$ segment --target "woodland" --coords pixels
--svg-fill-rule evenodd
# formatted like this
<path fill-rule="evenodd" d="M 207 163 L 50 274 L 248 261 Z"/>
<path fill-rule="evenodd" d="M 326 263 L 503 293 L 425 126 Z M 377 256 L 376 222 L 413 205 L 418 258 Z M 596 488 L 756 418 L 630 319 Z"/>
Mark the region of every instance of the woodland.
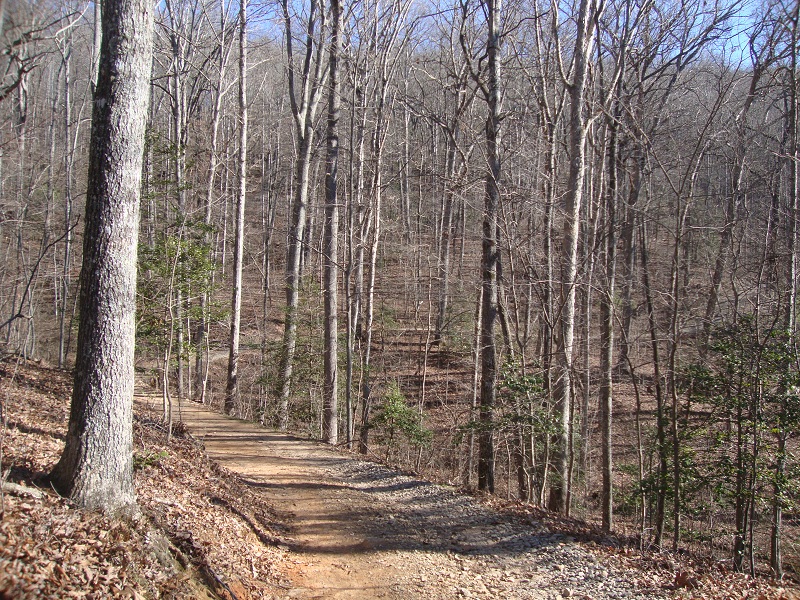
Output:
<path fill-rule="evenodd" d="M 800 569 L 800 462 L 800 363 L 797 316 L 799 199 L 800 3 L 787 0 L 576 0 L 572 1 L 428 0 L 161 0 L 155 3 L 149 85 L 137 103 L 146 113 L 136 254 L 136 378 L 159 389 L 165 431 L 171 436 L 181 403 L 191 399 L 266 426 L 299 432 L 449 483 L 597 523 L 645 548 L 691 549 L 750 574 L 796 575 Z M 51 0 L 36 2 L 0 1 L 0 352 L 69 369 L 77 360 L 81 269 L 92 249 L 87 199 L 92 113 L 97 108 L 103 3 Z"/>

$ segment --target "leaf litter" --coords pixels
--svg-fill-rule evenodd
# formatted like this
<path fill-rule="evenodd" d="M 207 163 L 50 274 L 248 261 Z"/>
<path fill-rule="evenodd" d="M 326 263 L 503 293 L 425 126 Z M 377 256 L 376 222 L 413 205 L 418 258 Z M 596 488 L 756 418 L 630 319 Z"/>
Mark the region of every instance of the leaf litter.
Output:
<path fill-rule="evenodd" d="M 285 550 L 278 547 L 282 528 L 270 506 L 240 482 L 238 476 L 210 462 L 199 443 L 178 426 L 169 445 L 165 444 L 166 430 L 153 410 L 137 404 L 134 425 L 135 453 L 135 485 L 140 514 L 130 519 L 113 519 L 98 513 L 75 510 L 48 485 L 47 475 L 60 457 L 68 418 L 71 380 L 65 372 L 28 363 L 24 366 L 5 361 L 0 364 L 0 391 L 4 424 L 0 434 L 3 483 L 0 529 L 0 599 L 120 598 L 137 600 L 143 598 L 222 598 L 243 600 L 280 597 L 287 584 L 282 567 Z M 38 499 L 29 495 L 37 490 L 42 492 Z"/>

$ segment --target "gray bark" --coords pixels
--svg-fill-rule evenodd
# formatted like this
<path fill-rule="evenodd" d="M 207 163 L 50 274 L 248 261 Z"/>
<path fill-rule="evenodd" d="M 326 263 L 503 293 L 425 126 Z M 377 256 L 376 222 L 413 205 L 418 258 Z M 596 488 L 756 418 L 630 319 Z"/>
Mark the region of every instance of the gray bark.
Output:
<path fill-rule="evenodd" d="M 65 449 L 51 476 L 56 487 L 81 507 L 116 512 L 135 504 L 133 484 L 132 405 L 134 382 L 134 357 L 136 266 L 136 243 L 138 236 L 139 198 L 147 103 L 143 103 L 149 83 L 152 47 L 152 3 L 146 0 L 121 0 L 105 5 L 99 75 L 93 110 L 84 243 L 84 261 L 80 281 L 80 323 L 72 403 Z"/>
<path fill-rule="evenodd" d="M 303 244 L 305 240 L 312 145 L 314 132 L 314 119 L 321 95 L 322 73 L 322 44 L 317 44 L 315 31 L 318 19 L 324 24 L 324 10 L 317 16 L 319 6 L 316 0 L 311 1 L 307 20 L 304 59 L 300 69 L 296 67 L 292 40 L 293 33 L 288 1 L 284 0 L 282 6 L 285 28 L 288 69 L 289 98 L 298 141 L 298 148 L 295 166 L 295 195 L 293 203 L 287 253 L 286 274 L 286 312 L 284 328 L 283 353 L 280 367 L 279 426 L 283 431 L 289 427 L 289 403 L 297 336 L 297 325 Z M 300 88 L 298 91 L 296 81 L 300 76 Z"/>
<path fill-rule="evenodd" d="M 584 111 L 584 90 L 588 72 L 588 61 L 593 43 L 593 31 L 592 24 L 598 8 L 592 0 L 581 0 L 578 17 L 572 80 L 568 87 L 571 105 L 569 128 L 569 147 L 570 161 L 565 202 L 565 216 L 562 243 L 561 301 L 562 305 L 560 323 L 557 339 L 557 377 L 554 396 L 561 429 L 554 451 L 555 470 L 557 475 L 550 492 L 549 505 L 551 509 L 567 513 L 569 447 L 570 431 L 572 427 L 572 416 L 571 411 L 573 388 L 574 337 L 576 308 L 576 291 L 578 264 L 578 246 L 581 208 L 583 200 L 586 165 L 585 148 L 587 121 Z"/>
<path fill-rule="evenodd" d="M 353 84 L 351 103 L 353 107 L 350 119 L 350 138 L 353 149 L 350 153 L 349 168 L 349 192 L 347 240 L 347 263 L 345 276 L 347 297 L 346 378 L 345 388 L 347 421 L 347 447 L 352 449 L 355 433 L 355 424 L 356 402 L 354 398 L 354 358 L 356 343 L 361 335 L 361 301 L 363 288 L 364 238 L 364 208 L 363 195 L 364 187 L 366 108 L 362 81 Z M 361 75 L 365 69 L 358 67 L 357 72 Z"/>
<path fill-rule="evenodd" d="M 371 205 L 366 222 L 364 239 L 369 238 L 369 261 L 365 292 L 364 339 L 364 353 L 363 357 L 361 394 L 362 398 L 362 420 L 359 444 L 359 451 L 367 454 L 370 426 L 369 419 L 371 407 L 372 393 L 371 357 L 375 300 L 375 283 L 377 272 L 377 256 L 381 232 L 382 193 L 383 189 L 382 176 L 383 137 L 381 128 L 386 89 L 386 80 L 383 80 L 384 89 L 380 99 L 377 121 L 378 127 L 372 136 L 372 150 L 375 168 L 371 184 Z"/>
<path fill-rule="evenodd" d="M 403 24 L 410 6 L 409 2 L 402 0 L 394 3 L 391 8 L 395 16 L 389 20 L 391 26 L 379 32 L 381 4 L 377 3 L 370 7 L 371 15 L 370 29 L 375 42 L 371 50 L 378 55 L 372 68 L 376 73 L 373 90 L 375 107 L 374 120 L 375 125 L 370 137 L 372 172 L 369 190 L 370 205 L 363 226 L 361 239 L 369 242 L 369 261 L 366 281 L 363 341 L 362 383 L 361 387 L 362 407 L 362 423 L 359 442 L 359 452 L 367 453 L 370 427 L 369 421 L 374 377 L 371 371 L 373 326 L 375 309 L 375 283 L 378 269 L 377 258 L 381 232 L 383 189 L 383 163 L 385 143 L 391 116 L 390 83 L 399 64 L 398 57 L 409 38 L 399 38 L 404 29 Z"/>
<path fill-rule="evenodd" d="M 642 281 L 648 319 L 648 329 L 651 347 L 654 373 L 653 377 L 656 402 L 656 431 L 658 463 L 657 487 L 654 531 L 654 545 L 660 548 L 663 538 L 665 515 L 665 503 L 667 487 L 668 451 L 666 440 L 666 416 L 664 391 L 662 381 L 659 342 L 659 335 L 650 277 L 649 261 L 647 247 L 647 238 L 644 220 L 640 219 L 640 233 L 639 237 L 642 274 Z"/>
<path fill-rule="evenodd" d="M 486 7 L 488 16 L 487 69 L 486 97 L 488 112 L 485 128 L 485 136 L 488 168 L 486 173 L 482 240 L 482 264 L 481 369 L 480 420 L 478 479 L 479 489 L 494 493 L 494 447 L 493 414 L 496 397 L 497 369 L 497 352 L 494 328 L 498 316 L 500 255 L 498 235 L 498 210 L 500 198 L 499 186 L 501 166 L 499 153 L 501 100 L 500 95 L 500 0 L 487 0 Z"/>
<path fill-rule="evenodd" d="M 329 91 L 326 170 L 325 185 L 325 212 L 323 253 L 324 283 L 323 287 L 325 316 L 324 339 L 323 440 L 330 444 L 336 444 L 338 440 L 338 248 L 338 225 L 339 215 L 337 193 L 337 181 L 339 148 L 338 127 L 341 100 L 340 95 L 339 60 L 342 44 L 341 34 L 342 16 L 342 8 L 339 0 L 331 0 L 331 47 L 329 57 Z"/>
<path fill-rule="evenodd" d="M 605 234 L 603 257 L 605 280 L 601 295 L 600 309 L 601 321 L 600 346 L 600 360 L 601 374 L 599 407 L 602 453 L 602 493 L 601 497 L 602 525 L 604 531 L 611 531 L 613 527 L 613 487 L 612 420 L 613 380 L 612 375 L 613 363 L 614 329 L 615 312 L 614 307 L 616 256 L 617 155 L 617 140 L 619 111 L 618 102 L 615 102 L 615 114 L 609 121 L 609 128 L 607 186 L 605 193 Z"/>
<path fill-rule="evenodd" d="M 214 196 L 214 189 L 219 163 L 218 153 L 219 137 L 219 127 L 222 110 L 222 102 L 225 91 L 224 81 L 232 46 L 226 38 L 227 13 L 224 0 L 220 4 L 220 28 L 218 42 L 220 50 L 219 63 L 217 67 L 217 80 L 212 86 L 213 103 L 211 121 L 211 136 L 209 152 L 209 163 L 204 213 L 205 241 L 208 246 L 211 260 L 213 257 L 211 227 L 212 223 L 212 208 Z M 205 291 L 200 297 L 200 308 L 201 316 L 195 330 L 195 394 L 200 403 L 205 403 L 208 377 L 208 368 L 207 351 L 209 320 L 208 312 L 209 292 Z"/>
<path fill-rule="evenodd" d="M 68 351 L 68 332 L 70 321 L 68 317 L 72 246 L 72 212 L 74 177 L 73 178 L 74 164 L 75 144 L 72 139 L 72 124 L 71 81 L 70 77 L 72 45 L 71 41 L 64 50 L 63 57 L 64 85 L 64 123 L 65 147 L 64 166 L 65 170 L 64 193 L 64 260 L 60 287 L 58 364 L 60 368 L 64 367 Z"/>
<path fill-rule="evenodd" d="M 240 339 L 242 290 L 242 279 L 244 244 L 245 215 L 247 180 L 247 137 L 248 133 L 247 90 L 247 0 L 241 0 L 239 19 L 239 117 L 238 186 L 238 195 L 236 207 L 236 223 L 233 265 L 233 284 L 231 306 L 231 320 L 228 371 L 225 404 L 225 412 L 232 415 L 240 403 L 240 395 L 238 377 L 239 343 Z"/>
<path fill-rule="evenodd" d="M 103 6 L 107 0 L 96 0 L 94 4 L 93 43 L 92 50 L 92 66 L 91 79 L 90 83 L 92 95 L 95 93 L 98 79 L 100 60 L 100 55 L 102 40 L 102 26 Z"/>

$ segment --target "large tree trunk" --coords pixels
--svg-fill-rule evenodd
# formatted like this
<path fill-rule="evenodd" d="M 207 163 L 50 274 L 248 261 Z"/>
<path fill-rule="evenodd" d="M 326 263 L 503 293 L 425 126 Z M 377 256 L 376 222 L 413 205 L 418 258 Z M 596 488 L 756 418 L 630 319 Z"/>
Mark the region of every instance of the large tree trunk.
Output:
<path fill-rule="evenodd" d="M 93 111 L 84 241 L 84 261 L 80 281 L 80 321 L 72 404 L 64 452 L 51 475 L 58 490 L 83 508 L 119 511 L 134 504 L 132 406 L 134 383 L 134 360 L 136 269 L 136 244 L 138 237 L 139 198 L 147 104 L 143 103 L 150 80 L 152 41 L 152 3 L 146 0 L 122 0 L 105 4 L 100 69 Z"/>

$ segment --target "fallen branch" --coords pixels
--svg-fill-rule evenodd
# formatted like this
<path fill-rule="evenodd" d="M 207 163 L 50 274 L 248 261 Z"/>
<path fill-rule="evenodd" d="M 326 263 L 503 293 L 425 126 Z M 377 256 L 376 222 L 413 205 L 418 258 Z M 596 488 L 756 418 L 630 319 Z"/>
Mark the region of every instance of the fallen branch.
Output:
<path fill-rule="evenodd" d="M 44 493 L 38 489 L 15 483 L 4 481 L 1 486 L 3 492 L 19 496 L 30 496 L 36 499 L 41 499 L 44 497 Z"/>

